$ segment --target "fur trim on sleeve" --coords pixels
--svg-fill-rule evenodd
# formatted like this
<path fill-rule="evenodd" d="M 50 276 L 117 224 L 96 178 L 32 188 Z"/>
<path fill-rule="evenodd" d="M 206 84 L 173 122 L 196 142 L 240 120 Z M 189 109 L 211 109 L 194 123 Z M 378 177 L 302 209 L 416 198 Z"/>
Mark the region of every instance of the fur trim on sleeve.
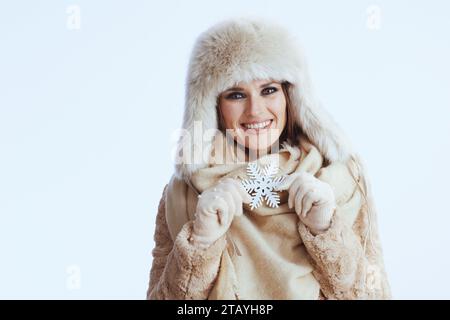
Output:
<path fill-rule="evenodd" d="M 192 221 L 187 222 L 182 228 L 173 243 L 171 239 L 165 218 L 165 204 L 164 202 L 166 189 L 165 187 L 160 203 L 156 220 L 155 235 L 154 234 L 155 247 L 152 251 L 153 259 L 150 275 L 149 287 L 147 293 L 147 299 L 155 300 L 206 299 L 212 287 L 217 276 L 223 251 L 226 246 L 226 239 L 224 235 L 206 249 L 201 249 L 191 244 L 190 239 L 192 232 Z"/>
<path fill-rule="evenodd" d="M 326 232 L 314 236 L 304 224 L 299 221 L 298 230 L 308 252 L 314 269 L 313 273 L 321 285 L 321 289 L 327 299 L 390 299 L 391 295 L 383 261 L 381 246 L 376 226 L 375 216 L 370 216 L 369 207 L 367 199 L 372 195 L 363 193 L 364 189 L 359 188 L 359 178 L 351 196 L 346 202 L 338 205 L 330 227 Z M 366 246 L 367 237 L 365 236 L 370 228 L 370 246 Z M 362 175 L 361 180 L 365 180 Z"/>

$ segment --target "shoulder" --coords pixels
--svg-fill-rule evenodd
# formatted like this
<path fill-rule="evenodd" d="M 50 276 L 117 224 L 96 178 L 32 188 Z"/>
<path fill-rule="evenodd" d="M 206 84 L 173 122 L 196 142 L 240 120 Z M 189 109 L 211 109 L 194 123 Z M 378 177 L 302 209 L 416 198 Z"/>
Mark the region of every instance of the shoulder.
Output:
<path fill-rule="evenodd" d="M 358 186 L 360 182 L 360 172 L 358 164 L 354 157 L 350 157 L 348 160 L 331 162 L 327 166 L 323 167 L 317 172 L 316 177 L 321 180 L 331 185 L 335 193 L 336 198 L 339 202 L 339 200 L 344 201 L 353 195 Z"/>

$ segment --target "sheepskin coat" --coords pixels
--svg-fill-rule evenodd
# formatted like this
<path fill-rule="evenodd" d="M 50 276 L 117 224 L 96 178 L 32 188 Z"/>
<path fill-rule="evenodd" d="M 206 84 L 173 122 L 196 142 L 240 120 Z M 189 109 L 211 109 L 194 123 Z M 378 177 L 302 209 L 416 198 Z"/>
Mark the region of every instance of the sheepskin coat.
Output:
<path fill-rule="evenodd" d="M 262 79 L 270 79 L 282 82 L 287 80 L 291 85 L 288 95 L 293 105 L 295 122 L 300 127 L 305 140 L 320 154 L 321 169 L 340 167 L 348 167 L 354 183 L 350 196 L 357 194 L 360 201 L 351 217 L 335 214 L 331 226 L 327 231 L 316 236 L 312 235 L 304 224 L 298 223 L 297 229 L 305 249 L 305 253 L 313 268 L 313 275 L 320 285 L 320 291 L 316 299 L 389 299 L 391 295 L 383 261 L 381 245 L 377 228 L 375 207 L 366 171 L 360 157 L 352 149 L 348 140 L 314 95 L 305 60 L 295 38 L 281 26 L 265 20 L 240 18 L 224 21 L 210 28 L 199 36 L 192 52 L 186 82 L 186 98 L 183 122 L 184 135 L 178 141 L 178 158 L 172 180 L 176 179 L 189 188 L 193 188 L 191 177 L 196 172 L 211 165 L 207 157 L 197 156 L 211 153 L 214 135 L 203 134 L 209 130 L 218 130 L 217 97 L 223 91 L 239 83 Z M 206 249 L 197 248 L 189 241 L 192 234 L 192 220 L 187 220 L 175 235 L 170 233 L 171 227 L 168 223 L 167 211 L 170 188 L 165 186 L 159 205 L 154 236 L 155 246 L 152 252 L 153 259 L 147 295 L 147 299 L 208 299 L 218 277 L 224 253 L 230 247 L 227 235 L 223 236 Z M 339 179 L 339 175 L 331 174 L 330 184 Z M 322 176 L 322 170 L 316 170 L 316 177 Z"/>

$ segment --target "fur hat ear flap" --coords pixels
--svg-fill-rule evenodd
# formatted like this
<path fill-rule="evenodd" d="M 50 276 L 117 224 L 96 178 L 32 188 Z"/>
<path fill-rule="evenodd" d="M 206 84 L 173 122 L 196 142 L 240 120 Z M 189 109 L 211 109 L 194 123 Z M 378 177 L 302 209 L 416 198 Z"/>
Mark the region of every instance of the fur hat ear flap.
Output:
<path fill-rule="evenodd" d="M 178 146 L 175 173 L 180 178 L 189 178 L 194 171 L 208 166 L 214 137 L 218 131 L 217 100 L 219 93 L 240 82 L 250 82 L 254 80 L 270 79 L 282 82 L 287 81 L 291 84 L 289 93 L 296 122 L 306 136 L 319 150 L 326 159 L 330 162 L 347 160 L 351 154 L 350 145 L 344 135 L 328 113 L 320 105 L 313 92 L 305 60 L 295 38 L 281 26 L 264 19 L 241 18 L 224 21 L 210 28 L 199 36 L 192 52 L 186 82 L 186 99 L 182 134 L 178 142 Z"/>
<path fill-rule="evenodd" d="M 186 180 L 197 170 L 208 166 L 208 162 L 212 149 L 213 139 L 216 134 L 222 134 L 218 129 L 218 120 L 216 108 L 217 98 L 210 92 L 209 95 L 204 96 L 192 95 L 187 94 L 186 103 L 190 112 L 185 111 L 183 122 L 183 127 L 178 142 L 176 156 L 175 173 L 177 177 Z"/>
<path fill-rule="evenodd" d="M 352 154 L 351 147 L 351 143 L 331 116 L 322 106 L 320 102 L 315 98 L 310 80 L 306 69 L 306 65 L 303 63 L 303 70 L 299 78 L 294 85 L 290 87 L 290 98 L 295 113 L 297 123 L 307 137 L 318 149 L 329 162 L 340 161 L 347 161 Z"/>

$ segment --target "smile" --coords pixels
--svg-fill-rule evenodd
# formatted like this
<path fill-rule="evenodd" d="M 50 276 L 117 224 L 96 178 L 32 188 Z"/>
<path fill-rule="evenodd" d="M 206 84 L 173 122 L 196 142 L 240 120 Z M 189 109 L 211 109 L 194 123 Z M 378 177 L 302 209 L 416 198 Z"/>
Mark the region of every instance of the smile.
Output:
<path fill-rule="evenodd" d="M 243 123 L 242 126 L 243 127 L 246 129 L 264 129 L 269 127 L 273 121 L 273 119 L 269 119 L 271 120 L 267 120 L 259 122 L 247 123 Z"/>

